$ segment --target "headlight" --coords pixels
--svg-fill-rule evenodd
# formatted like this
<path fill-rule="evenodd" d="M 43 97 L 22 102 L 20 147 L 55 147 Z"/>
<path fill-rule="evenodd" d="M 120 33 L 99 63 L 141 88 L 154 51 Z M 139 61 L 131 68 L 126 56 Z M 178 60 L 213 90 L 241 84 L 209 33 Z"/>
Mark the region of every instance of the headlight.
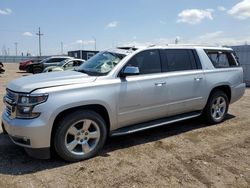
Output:
<path fill-rule="evenodd" d="M 29 98 L 24 96 L 20 97 L 20 103 L 23 104 L 28 104 L 29 102 Z"/>
<path fill-rule="evenodd" d="M 20 94 L 19 93 L 18 100 L 16 108 L 16 118 L 35 118 L 39 116 L 40 114 L 41 113 L 33 112 L 33 108 L 37 105 L 46 102 L 47 98 L 48 98 L 48 94 L 35 95 L 29 94 Z"/>
<path fill-rule="evenodd" d="M 20 94 L 18 98 L 18 105 L 36 105 L 42 103 L 46 101 L 48 97 L 48 94 L 37 95 L 25 94 Z"/>

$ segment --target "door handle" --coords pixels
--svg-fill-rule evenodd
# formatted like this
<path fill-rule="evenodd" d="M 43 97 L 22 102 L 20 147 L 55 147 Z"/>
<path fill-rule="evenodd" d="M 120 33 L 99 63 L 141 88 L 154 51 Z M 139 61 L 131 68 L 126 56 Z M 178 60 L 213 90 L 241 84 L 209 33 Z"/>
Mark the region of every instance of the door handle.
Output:
<path fill-rule="evenodd" d="M 156 81 L 155 86 L 160 87 L 167 84 L 165 83 L 167 82 L 157 82 Z"/>
<path fill-rule="evenodd" d="M 200 81 L 204 78 L 200 77 L 198 77 L 193 79 L 196 81 Z"/>

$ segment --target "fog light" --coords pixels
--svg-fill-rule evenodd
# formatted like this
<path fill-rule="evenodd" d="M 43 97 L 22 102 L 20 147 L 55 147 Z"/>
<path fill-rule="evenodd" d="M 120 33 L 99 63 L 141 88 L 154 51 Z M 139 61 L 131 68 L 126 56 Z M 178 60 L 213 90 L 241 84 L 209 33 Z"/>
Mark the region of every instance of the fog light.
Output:
<path fill-rule="evenodd" d="M 32 107 L 23 107 L 23 113 L 29 113 L 31 108 Z"/>
<path fill-rule="evenodd" d="M 11 135 L 12 140 L 18 144 L 29 145 L 30 145 L 30 139 L 29 139 L 26 137 L 12 136 Z"/>

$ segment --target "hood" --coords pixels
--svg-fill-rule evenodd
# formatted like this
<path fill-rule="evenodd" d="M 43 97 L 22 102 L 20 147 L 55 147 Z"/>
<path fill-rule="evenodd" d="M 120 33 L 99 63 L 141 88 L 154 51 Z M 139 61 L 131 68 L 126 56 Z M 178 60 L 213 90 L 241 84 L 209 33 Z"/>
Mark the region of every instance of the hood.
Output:
<path fill-rule="evenodd" d="M 11 81 L 7 86 L 7 88 L 13 91 L 27 93 L 39 88 L 55 87 L 58 86 L 73 84 L 85 83 L 92 82 L 96 80 L 96 77 L 74 71 L 65 71 L 61 72 L 57 72 L 43 73 L 29 76 L 25 76 L 21 78 Z"/>
<path fill-rule="evenodd" d="M 25 61 L 19 63 L 22 65 L 24 65 L 28 63 L 31 63 L 30 59 L 29 61 Z"/>

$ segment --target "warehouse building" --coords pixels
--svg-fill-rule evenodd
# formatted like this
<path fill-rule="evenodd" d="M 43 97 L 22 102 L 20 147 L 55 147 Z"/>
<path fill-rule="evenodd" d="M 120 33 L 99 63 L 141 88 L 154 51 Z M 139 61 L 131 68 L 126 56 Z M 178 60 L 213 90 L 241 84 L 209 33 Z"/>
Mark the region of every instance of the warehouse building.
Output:
<path fill-rule="evenodd" d="M 75 58 L 87 60 L 89 59 L 99 52 L 99 51 L 83 50 L 78 50 L 74 51 L 68 51 L 68 56 L 74 57 Z"/>
<path fill-rule="evenodd" d="M 240 46 L 231 46 L 231 47 L 236 53 L 239 59 L 239 61 L 243 68 L 244 72 L 244 80 L 248 87 L 249 85 L 250 87 L 250 45 L 242 45 Z"/>

